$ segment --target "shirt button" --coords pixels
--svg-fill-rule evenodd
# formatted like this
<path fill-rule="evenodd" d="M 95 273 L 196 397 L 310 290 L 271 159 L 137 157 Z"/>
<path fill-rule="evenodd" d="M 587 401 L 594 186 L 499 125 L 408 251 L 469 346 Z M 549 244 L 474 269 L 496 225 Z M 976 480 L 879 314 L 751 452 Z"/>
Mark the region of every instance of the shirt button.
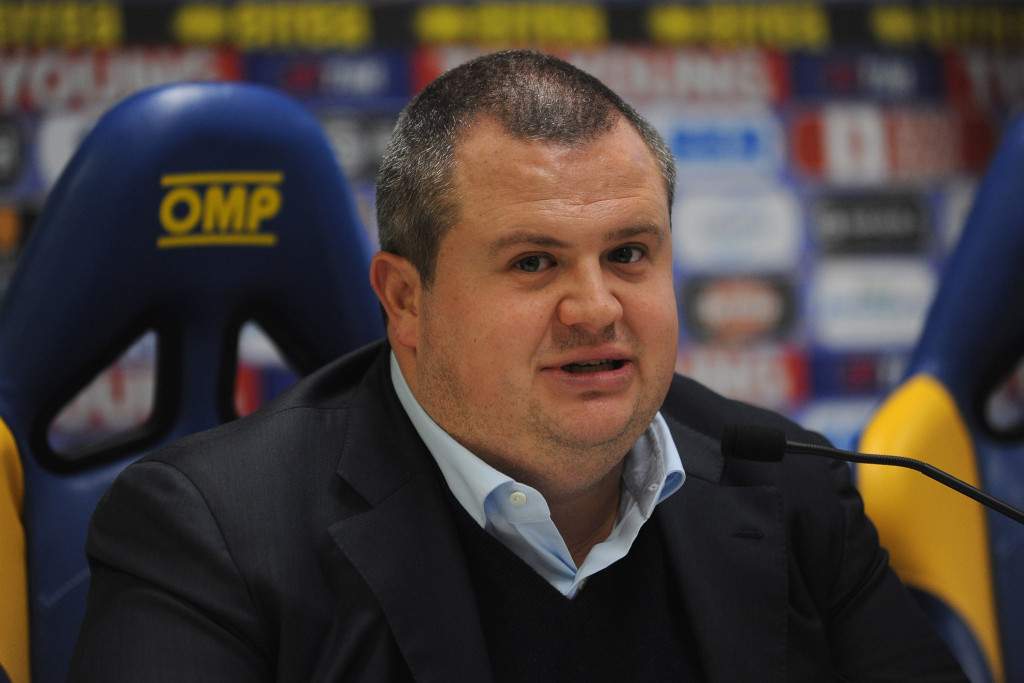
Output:
<path fill-rule="evenodd" d="M 648 485 L 647 490 L 650 492 L 655 492 L 658 490 L 659 486 L 658 484 L 652 484 Z"/>
<path fill-rule="evenodd" d="M 509 501 L 513 506 L 517 507 L 521 507 L 527 503 L 527 495 L 521 491 L 517 490 L 512 492 L 509 496 Z"/>

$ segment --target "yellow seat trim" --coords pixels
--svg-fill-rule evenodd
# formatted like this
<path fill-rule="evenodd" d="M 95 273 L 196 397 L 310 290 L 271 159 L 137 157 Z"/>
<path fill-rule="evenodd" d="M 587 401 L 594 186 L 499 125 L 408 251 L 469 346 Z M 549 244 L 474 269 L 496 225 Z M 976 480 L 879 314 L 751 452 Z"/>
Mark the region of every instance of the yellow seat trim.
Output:
<path fill-rule="evenodd" d="M 29 641 L 25 541 L 24 531 L 21 519 L 24 488 L 23 471 L 15 439 L 6 424 L 0 419 L 0 662 L 13 683 L 29 683 Z"/>
<path fill-rule="evenodd" d="M 998 631 L 985 507 L 913 471 L 872 465 L 860 465 L 857 481 L 868 513 L 878 529 L 882 544 L 890 551 L 892 565 L 905 584 L 930 593 L 943 601 L 964 620 L 978 641 L 996 681 L 1002 683 L 1005 677 Z M 909 379 L 885 401 L 863 433 L 859 450 L 870 453 L 907 455 L 927 462 L 978 488 L 981 484 L 974 450 L 966 427 L 953 400 L 946 388 L 930 375 L 918 374 Z"/>

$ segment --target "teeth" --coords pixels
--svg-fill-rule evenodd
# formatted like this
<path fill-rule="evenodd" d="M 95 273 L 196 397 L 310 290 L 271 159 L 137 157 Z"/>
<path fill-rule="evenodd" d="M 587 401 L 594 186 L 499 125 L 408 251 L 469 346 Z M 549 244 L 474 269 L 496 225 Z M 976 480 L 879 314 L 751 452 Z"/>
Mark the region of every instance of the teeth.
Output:
<path fill-rule="evenodd" d="M 592 370 L 605 369 L 617 369 L 622 366 L 623 361 L 613 360 L 600 360 L 571 363 L 561 367 L 568 372 L 575 373 L 588 372 Z"/>

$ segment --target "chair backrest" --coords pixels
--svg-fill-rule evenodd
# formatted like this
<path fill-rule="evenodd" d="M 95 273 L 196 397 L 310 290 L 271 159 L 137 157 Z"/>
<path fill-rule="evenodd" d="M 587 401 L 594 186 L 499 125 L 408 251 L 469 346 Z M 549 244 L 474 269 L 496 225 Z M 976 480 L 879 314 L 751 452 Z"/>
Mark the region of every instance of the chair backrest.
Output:
<path fill-rule="evenodd" d="M 986 399 L 1024 356 L 1024 118 L 1007 125 L 1002 144 L 979 190 L 957 248 L 949 261 L 904 381 L 883 404 L 864 432 L 859 448 L 868 452 L 907 454 L 925 460 L 1020 507 L 1024 505 L 1024 429 L 997 431 L 986 416 Z M 1024 583 L 1024 528 L 912 472 L 864 466 L 859 471 L 859 486 L 898 574 L 912 588 L 975 681 L 1024 681 Z"/>
<path fill-rule="evenodd" d="M 368 282 L 369 247 L 340 168 L 316 120 L 295 102 L 269 89 L 251 85 L 206 83 L 165 86 L 134 95 L 108 112 L 85 139 L 50 194 L 0 310 L 0 419 L 0 499 L 0 524 L 4 551 L 0 590 L 0 642 L 18 643 L 0 651 L 0 662 L 17 683 L 27 680 L 24 609 L 16 585 L 26 579 L 16 560 L 19 522 L 24 525 L 32 679 L 41 682 L 63 680 L 84 609 L 89 574 L 82 547 L 93 506 L 121 469 L 144 452 L 168 440 L 234 418 L 233 394 L 238 328 L 251 319 L 264 328 L 296 371 L 303 373 L 382 335 L 381 316 Z M 71 456 L 54 451 L 46 430 L 61 407 L 145 330 L 156 334 L 157 359 L 153 411 L 147 423 L 114 441 Z"/>

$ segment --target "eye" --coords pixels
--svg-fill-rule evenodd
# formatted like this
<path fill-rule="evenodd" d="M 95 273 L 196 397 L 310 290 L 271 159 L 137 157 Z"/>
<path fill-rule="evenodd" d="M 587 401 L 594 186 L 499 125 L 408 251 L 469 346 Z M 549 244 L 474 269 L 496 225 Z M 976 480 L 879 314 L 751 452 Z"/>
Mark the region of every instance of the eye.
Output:
<path fill-rule="evenodd" d="M 551 256 L 542 254 L 534 254 L 517 260 L 513 265 L 513 267 L 523 272 L 534 273 L 543 271 L 554 266 L 554 260 Z"/>
<path fill-rule="evenodd" d="M 609 251 L 608 258 L 615 263 L 628 264 L 638 262 L 644 257 L 645 253 L 641 247 L 635 246 L 622 246 Z"/>

